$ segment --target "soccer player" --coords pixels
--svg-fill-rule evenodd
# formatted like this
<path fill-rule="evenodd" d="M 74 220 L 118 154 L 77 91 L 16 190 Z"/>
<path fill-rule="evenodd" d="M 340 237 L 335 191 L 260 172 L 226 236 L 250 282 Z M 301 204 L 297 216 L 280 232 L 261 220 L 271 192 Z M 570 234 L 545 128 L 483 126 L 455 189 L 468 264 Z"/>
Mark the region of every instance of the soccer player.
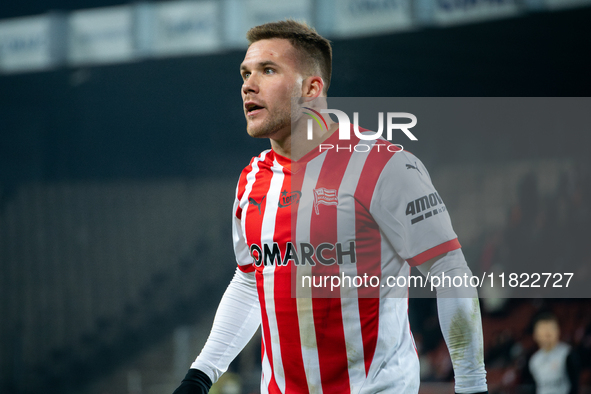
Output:
<path fill-rule="evenodd" d="M 529 370 L 535 382 L 536 394 L 576 394 L 580 391 L 578 389 L 579 373 L 578 362 L 570 346 L 560 341 L 560 329 L 557 317 L 551 313 L 547 312 L 539 315 L 536 319 L 534 325 L 534 339 L 540 348 L 531 358 L 529 362 Z"/>
<path fill-rule="evenodd" d="M 254 157 L 239 178 L 233 210 L 233 239 L 238 268 L 219 305 L 209 338 L 175 394 L 205 394 L 262 325 L 262 364 L 261 393 L 417 393 L 419 388 L 419 363 L 408 321 L 408 288 L 393 290 L 376 284 L 329 289 L 301 285 L 300 279 L 325 275 L 349 277 L 369 274 L 382 280 L 409 276 L 410 266 L 417 266 L 426 276 L 470 274 L 443 202 L 433 187 L 427 170 L 417 158 L 383 139 L 373 140 L 360 139 L 355 133 L 346 143 L 358 149 L 318 150 L 319 143 L 339 144 L 338 124 L 324 116 L 325 126 L 314 124 L 312 140 L 303 137 L 306 131 L 291 127 L 305 119 L 298 109 L 303 106 L 317 112 L 327 95 L 331 77 L 332 50 L 329 42 L 305 24 L 287 20 L 254 27 L 246 34 L 250 44 L 241 66 L 243 107 L 249 136 L 270 139 L 271 148 Z M 437 291 L 440 324 L 453 362 L 456 393 L 487 393 L 480 312 L 476 290 L 442 286 Z"/>

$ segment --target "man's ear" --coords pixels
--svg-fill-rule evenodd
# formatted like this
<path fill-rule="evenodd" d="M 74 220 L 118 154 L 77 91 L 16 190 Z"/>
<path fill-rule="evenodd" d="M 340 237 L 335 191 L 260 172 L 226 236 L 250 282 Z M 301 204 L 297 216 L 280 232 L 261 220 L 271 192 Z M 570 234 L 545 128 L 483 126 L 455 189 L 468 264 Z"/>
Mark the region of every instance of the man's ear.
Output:
<path fill-rule="evenodd" d="M 324 85 L 324 82 L 320 76 L 311 76 L 304 79 L 302 86 L 302 97 L 312 99 L 319 97 L 322 93 Z"/>

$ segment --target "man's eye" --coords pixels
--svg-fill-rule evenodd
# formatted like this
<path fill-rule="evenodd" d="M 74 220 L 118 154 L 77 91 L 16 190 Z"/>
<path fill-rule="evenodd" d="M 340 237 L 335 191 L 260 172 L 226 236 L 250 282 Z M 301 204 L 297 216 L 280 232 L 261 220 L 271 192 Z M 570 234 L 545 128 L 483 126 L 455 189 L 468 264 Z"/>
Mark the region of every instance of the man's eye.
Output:
<path fill-rule="evenodd" d="M 265 68 L 264 72 L 266 73 L 264 74 L 272 74 L 276 71 L 274 69 L 270 68 Z"/>
<path fill-rule="evenodd" d="M 248 77 L 249 77 L 251 73 L 247 72 L 246 72 L 242 74 L 242 76 L 244 80 L 248 79 Z"/>

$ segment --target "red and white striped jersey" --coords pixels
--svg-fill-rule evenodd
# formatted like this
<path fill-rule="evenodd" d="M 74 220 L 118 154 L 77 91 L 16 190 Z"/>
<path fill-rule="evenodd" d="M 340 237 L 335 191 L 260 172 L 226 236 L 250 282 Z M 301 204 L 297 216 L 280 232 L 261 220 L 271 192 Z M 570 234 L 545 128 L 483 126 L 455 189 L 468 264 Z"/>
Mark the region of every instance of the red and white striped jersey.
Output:
<path fill-rule="evenodd" d="M 417 393 L 419 385 L 418 359 L 408 321 L 408 287 L 394 289 L 386 285 L 386 277 L 409 276 L 410 267 L 460 247 L 442 200 L 434 188 L 423 164 L 413 155 L 382 139 L 366 141 L 354 137 L 349 141 L 339 141 L 337 131 L 323 143 L 334 147 L 320 152 L 318 148 L 295 163 L 269 149 L 256 156 L 242 173 L 237 187 L 233 233 L 236 256 L 240 270 L 255 273 L 262 318 L 262 393 Z M 353 286 L 330 288 L 330 282 L 323 286 L 304 286 L 306 276 L 316 278 L 344 275 L 361 277 L 365 274 L 381 278 L 378 286 Z"/>

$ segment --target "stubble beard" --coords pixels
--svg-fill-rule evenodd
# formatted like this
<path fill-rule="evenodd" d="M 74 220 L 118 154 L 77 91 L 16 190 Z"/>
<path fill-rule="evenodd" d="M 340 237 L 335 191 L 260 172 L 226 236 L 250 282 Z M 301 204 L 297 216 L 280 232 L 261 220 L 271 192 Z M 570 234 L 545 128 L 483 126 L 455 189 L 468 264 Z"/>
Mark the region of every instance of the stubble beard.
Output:
<path fill-rule="evenodd" d="M 287 128 L 289 129 L 291 126 L 291 110 L 280 109 L 282 110 L 273 116 L 267 116 L 263 123 L 257 126 L 253 126 L 249 121 L 247 124 L 247 132 L 251 137 L 256 138 L 267 138 L 271 137 L 281 130 Z M 269 109 L 264 109 L 267 111 Z"/>

